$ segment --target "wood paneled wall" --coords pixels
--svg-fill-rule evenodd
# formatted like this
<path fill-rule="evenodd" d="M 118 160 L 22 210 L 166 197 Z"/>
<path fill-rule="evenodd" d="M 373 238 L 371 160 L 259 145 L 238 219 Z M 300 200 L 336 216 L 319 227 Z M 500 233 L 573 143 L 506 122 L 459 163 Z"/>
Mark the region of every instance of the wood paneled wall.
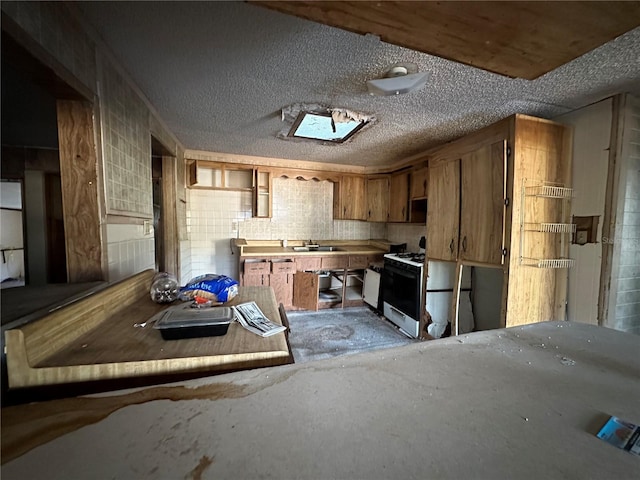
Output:
<path fill-rule="evenodd" d="M 85 102 L 69 100 L 59 100 L 57 104 L 60 166 L 62 184 L 64 223 L 66 242 L 68 282 L 73 283 L 103 279 L 101 233 L 100 220 L 101 216 L 98 201 L 98 178 L 92 106 Z"/>

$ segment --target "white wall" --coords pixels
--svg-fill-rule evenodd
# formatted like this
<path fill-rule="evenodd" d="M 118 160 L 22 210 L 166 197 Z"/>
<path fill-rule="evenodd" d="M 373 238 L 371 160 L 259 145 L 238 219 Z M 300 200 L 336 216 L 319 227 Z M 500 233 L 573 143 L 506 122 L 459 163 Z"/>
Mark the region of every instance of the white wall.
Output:
<path fill-rule="evenodd" d="M 145 235 L 143 225 L 121 224 L 107 224 L 107 233 L 108 267 L 109 278 L 107 279 L 111 282 L 120 280 L 142 271 L 155 268 L 155 250 L 153 233 Z"/>
<path fill-rule="evenodd" d="M 627 95 L 622 119 L 623 123 L 621 144 L 622 148 L 618 159 L 619 175 L 618 190 L 615 199 L 617 204 L 613 238 L 609 240 L 614 244 L 609 300 L 608 317 L 605 325 L 620 330 L 640 334 L 640 100 Z"/>
<path fill-rule="evenodd" d="M 387 224 L 387 239 L 393 243 L 407 243 L 407 251 L 412 252 L 419 252 L 419 242 L 421 237 L 426 235 L 426 225 L 410 224 Z"/>
<path fill-rule="evenodd" d="M 567 316 L 568 320 L 594 324 L 598 324 L 598 308 L 599 290 L 602 255 L 602 235 L 612 118 L 612 99 L 608 99 L 559 117 L 554 120 L 574 127 L 573 144 L 572 185 L 574 189 L 574 197 L 571 203 L 571 213 L 575 216 L 599 216 L 599 224 L 596 238 L 597 242 L 583 245 L 570 245 L 569 256 L 576 260 L 576 266 L 568 271 L 568 301 Z"/>

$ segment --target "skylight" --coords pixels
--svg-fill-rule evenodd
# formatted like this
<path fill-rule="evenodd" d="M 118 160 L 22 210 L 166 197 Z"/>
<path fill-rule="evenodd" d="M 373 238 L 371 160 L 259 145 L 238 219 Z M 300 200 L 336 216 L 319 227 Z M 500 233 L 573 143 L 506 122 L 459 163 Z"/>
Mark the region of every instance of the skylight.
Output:
<path fill-rule="evenodd" d="M 365 125 L 368 121 L 351 119 L 343 116 L 340 121 L 335 121 L 331 114 L 327 113 L 318 113 L 301 111 L 292 126 L 288 134 L 289 137 L 293 137 L 324 141 L 328 141 L 336 143 L 341 143 L 345 141 L 353 135 Z"/>

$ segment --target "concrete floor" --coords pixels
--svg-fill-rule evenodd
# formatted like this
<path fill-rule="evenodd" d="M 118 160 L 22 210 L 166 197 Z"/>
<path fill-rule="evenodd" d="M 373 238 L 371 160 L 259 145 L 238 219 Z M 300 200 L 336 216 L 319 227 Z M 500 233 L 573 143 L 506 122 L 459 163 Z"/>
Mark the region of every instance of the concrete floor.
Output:
<path fill-rule="evenodd" d="M 383 317 L 367 307 L 354 307 L 342 309 L 328 309 L 315 312 L 289 312 L 287 316 L 289 320 L 291 332 L 289 338 L 295 362 L 300 363 L 330 358 L 343 355 L 351 355 L 368 351 L 408 345 L 417 341 L 406 336 L 396 327 Z"/>

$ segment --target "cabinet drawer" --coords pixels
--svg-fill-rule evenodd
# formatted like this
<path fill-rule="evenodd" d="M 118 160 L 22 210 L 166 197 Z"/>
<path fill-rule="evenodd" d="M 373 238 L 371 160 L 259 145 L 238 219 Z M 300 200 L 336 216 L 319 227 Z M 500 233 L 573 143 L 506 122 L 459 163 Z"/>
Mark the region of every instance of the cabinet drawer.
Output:
<path fill-rule="evenodd" d="M 297 271 L 313 271 L 321 269 L 321 258 L 317 257 L 300 257 L 296 259 L 296 263 L 295 261 Z"/>
<path fill-rule="evenodd" d="M 261 259 L 249 259 L 244 261 L 244 268 L 243 272 L 246 274 L 255 274 L 270 273 L 271 262 L 267 260 Z"/>
<path fill-rule="evenodd" d="M 244 274 L 242 277 L 242 286 L 270 286 L 269 275 L 256 274 Z"/>
<path fill-rule="evenodd" d="M 296 262 L 292 259 L 273 259 L 271 262 L 271 273 L 276 274 L 295 273 L 296 269 Z"/>
<path fill-rule="evenodd" d="M 367 268 L 369 263 L 367 255 L 357 255 L 353 256 L 349 256 L 348 267 L 352 269 L 363 269 Z"/>
<path fill-rule="evenodd" d="M 321 268 L 324 269 L 330 269 L 345 268 L 347 265 L 347 260 L 348 260 L 346 256 L 340 255 L 341 256 L 322 257 Z"/>

